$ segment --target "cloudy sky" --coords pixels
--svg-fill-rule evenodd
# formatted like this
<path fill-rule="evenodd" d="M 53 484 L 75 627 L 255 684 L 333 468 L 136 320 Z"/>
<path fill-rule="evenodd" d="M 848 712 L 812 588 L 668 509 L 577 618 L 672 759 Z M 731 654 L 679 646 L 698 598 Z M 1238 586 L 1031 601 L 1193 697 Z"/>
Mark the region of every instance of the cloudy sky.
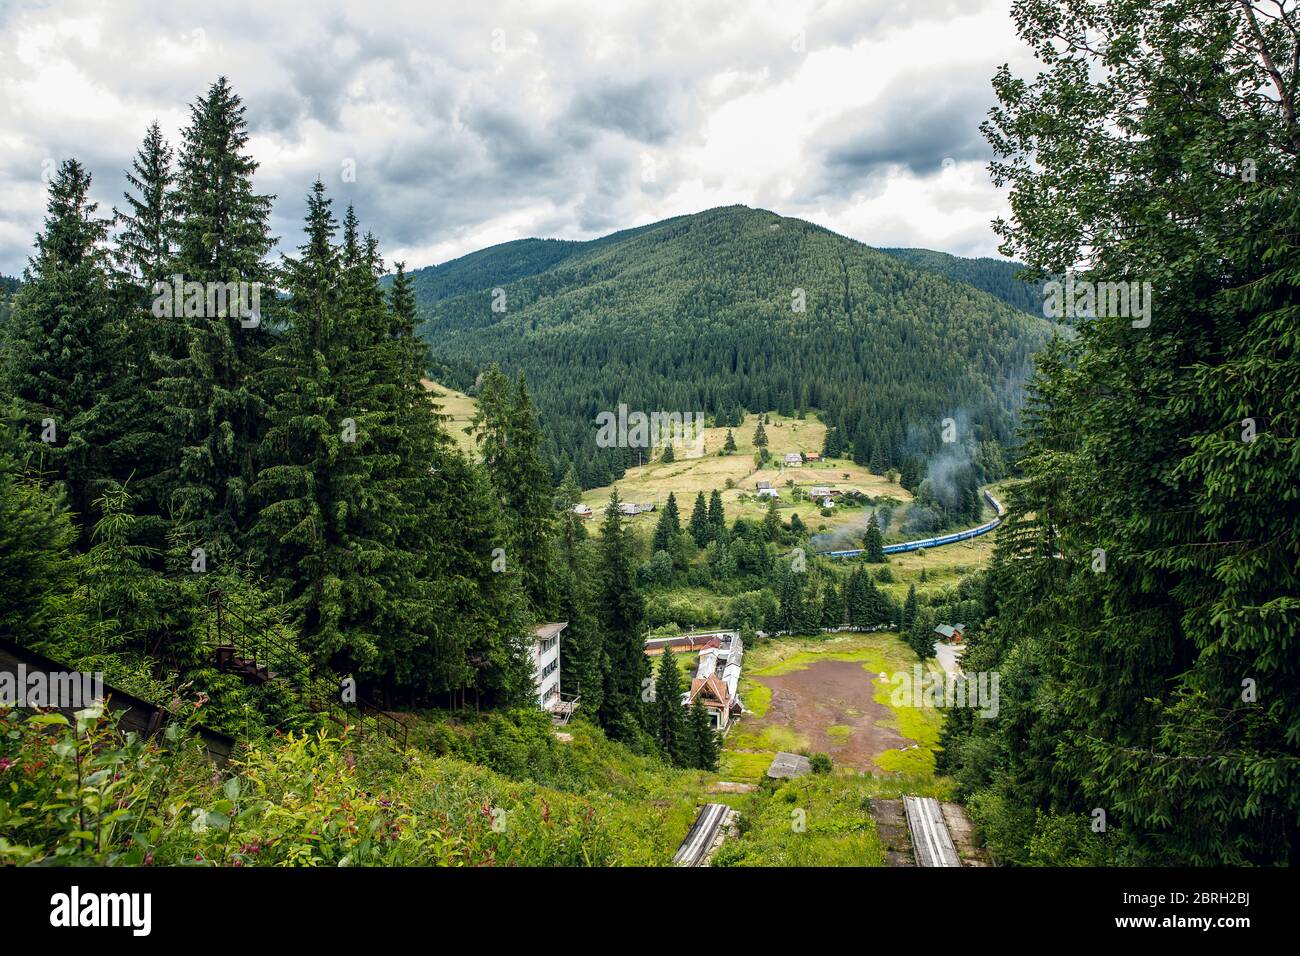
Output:
<path fill-rule="evenodd" d="M 990 220 L 1006 206 L 985 170 L 990 155 L 977 129 L 993 99 L 989 79 L 1003 61 L 1025 74 L 1033 68 L 1008 16 L 1009 0 L 642 0 L 350 2 L 303 0 L 192 3 L 139 0 L 0 0 L 0 273 L 16 274 L 25 263 L 44 209 L 44 177 L 57 161 L 74 155 L 91 168 L 102 210 L 121 203 L 122 172 L 154 118 L 175 143 L 192 99 L 224 72 L 245 101 L 261 191 L 277 195 L 273 225 L 283 250 L 297 245 L 305 192 L 316 175 L 380 237 L 388 260 L 405 259 L 411 267 L 440 262 L 497 242 L 527 236 L 585 238 L 723 204 L 740 203 L 808 219 L 873 245 L 916 245 L 967 255 L 996 255 Z"/>

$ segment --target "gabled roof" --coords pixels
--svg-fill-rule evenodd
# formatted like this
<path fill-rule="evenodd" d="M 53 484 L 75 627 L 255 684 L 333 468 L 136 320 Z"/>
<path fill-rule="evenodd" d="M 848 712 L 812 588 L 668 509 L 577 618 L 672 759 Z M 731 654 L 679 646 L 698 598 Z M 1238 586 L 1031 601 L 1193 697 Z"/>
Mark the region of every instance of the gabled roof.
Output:
<path fill-rule="evenodd" d="M 726 686 L 716 674 L 712 674 L 706 679 L 693 679 L 688 701 L 692 703 L 703 693 L 702 701 L 705 706 L 726 707 L 729 700 L 729 696 Z"/>

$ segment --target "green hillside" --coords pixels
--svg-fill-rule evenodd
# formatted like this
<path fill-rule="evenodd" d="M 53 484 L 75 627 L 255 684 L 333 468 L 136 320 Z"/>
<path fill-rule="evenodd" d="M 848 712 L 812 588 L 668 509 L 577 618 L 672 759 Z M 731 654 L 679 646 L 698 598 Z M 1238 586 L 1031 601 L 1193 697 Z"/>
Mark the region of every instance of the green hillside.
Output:
<path fill-rule="evenodd" d="M 1037 316 L 1042 315 L 1044 297 L 1039 284 L 1026 282 L 1016 277 L 1025 267 L 1023 263 L 986 257 L 967 258 L 927 249 L 909 248 L 881 248 L 880 251 L 896 257 L 912 266 L 930 271 L 967 284 L 986 292 L 1014 307 Z"/>
<path fill-rule="evenodd" d="M 415 275 L 425 335 L 431 343 L 438 380 L 466 391 L 479 370 L 492 362 L 525 372 L 544 422 L 547 456 L 557 476 L 573 464 L 584 487 L 607 484 L 636 462 L 639 449 L 597 449 L 594 416 L 618 408 L 707 413 L 719 425 L 739 423 L 743 410 L 775 410 L 788 416 L 816 408 L 831 428 L 829 452 L 883 468 L 920 467 L 940 445 L 942 419 L 951 417 L 967 430 L 960 441 L 1008 441 L 1029 357 L 1046 338 L 1050 327 L 984 292 L 923 269 L 812 224 L 741 206 L 718 208 L 579 244 L 532 240 L 495 247 Z"/>

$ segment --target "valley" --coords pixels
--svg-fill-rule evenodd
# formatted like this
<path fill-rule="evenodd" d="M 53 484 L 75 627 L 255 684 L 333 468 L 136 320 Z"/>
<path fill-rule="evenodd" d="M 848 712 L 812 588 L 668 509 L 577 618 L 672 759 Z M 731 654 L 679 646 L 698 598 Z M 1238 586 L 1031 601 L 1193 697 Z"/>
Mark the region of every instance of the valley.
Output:
<path fill-rule="evenodd" d="M 8 162 L 0 227 L 0 868 L 20 939 L 30 918 L 47 927 L 124 925 L 111 901 L 129 897 L 133 934 L 189 945 L 197 876 L 215 901 L 243 900 L 241 930 L 290 925 L 340 940 L 318 901 L 347 896 L 358 913 L 483 915 L 456 899 L 498 900 L 505 869 L 537 868 L 538 901 L 568 869 L 601 867 L 599 893 L 624 899 L 618 868 L 680 895 L 694 867 L 998 867 L 951 884 L 859 873 L 878 924 L 1012 937 L 1019 910 L 1042 910 L 1070 929 L 1138 927 L 1130 874 L 1160 870 L 1171 906 L 1212 866 L 1235 898 L 1300 862 L 1300 347 L 1300 0 L 1013 0 L 979 3 L 623 4 L 368 8 L 139 10 L 136 2 L 14 0 L 0 12 Z M 343 881 L 326 868 L 473 867 L 460 877 Z M 86 892 L 67 880 L 94 867 L 130 867 L 131 893 Z M 1249 925 L 1253 913 L 1159 914 L 1165 927 Z"/>

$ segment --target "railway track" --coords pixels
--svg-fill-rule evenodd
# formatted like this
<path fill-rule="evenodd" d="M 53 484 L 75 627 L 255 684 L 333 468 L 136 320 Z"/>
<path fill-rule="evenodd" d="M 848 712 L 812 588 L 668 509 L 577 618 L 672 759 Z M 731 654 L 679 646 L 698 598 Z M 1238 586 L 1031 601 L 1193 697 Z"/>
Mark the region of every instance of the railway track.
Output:
<path fill-rule="evenodd" d="M 678 849 L 674 857 L 674 866 L 693 867 L 701 865 L 706 859 L 720 828 L 726 819 L 730 809 L 727 805 L 718 803 L 709 803 L 702 808 L 686 837 Z"/>
<path fill-rule="evenodd" d="M 962 864 L 944 819 L 940 805 L 935 798 L 903 796 L 903 805 L 911 835 L 916 865 L 924 867 L 960 867 Z"/>

